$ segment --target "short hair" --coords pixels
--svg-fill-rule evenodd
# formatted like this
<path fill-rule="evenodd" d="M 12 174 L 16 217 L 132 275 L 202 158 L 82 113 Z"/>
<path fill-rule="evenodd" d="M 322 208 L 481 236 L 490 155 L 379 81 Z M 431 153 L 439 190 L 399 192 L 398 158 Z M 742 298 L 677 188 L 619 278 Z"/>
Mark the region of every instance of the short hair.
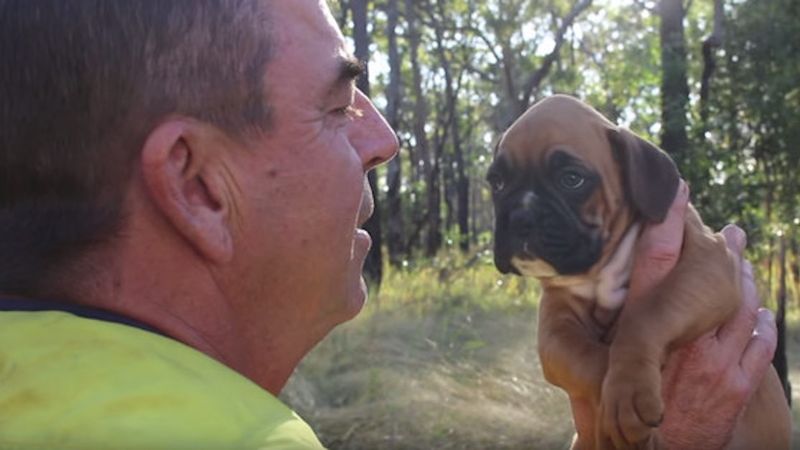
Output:
<path fill-rule="evenodd" d="M 148 133 L 169 114 L 185 115 L 214 124 L 237 137 L 269 126 L 269 109 L 265 96 L 264 79 L 271 48 L 266 7 L 256 0 L 0 0 L 0 292 L 21 295 L 35 295 L 51 274 L 97 244 L 106 242 L 119 232 L 124 221 L 123 201 L 135 161 Z"/>

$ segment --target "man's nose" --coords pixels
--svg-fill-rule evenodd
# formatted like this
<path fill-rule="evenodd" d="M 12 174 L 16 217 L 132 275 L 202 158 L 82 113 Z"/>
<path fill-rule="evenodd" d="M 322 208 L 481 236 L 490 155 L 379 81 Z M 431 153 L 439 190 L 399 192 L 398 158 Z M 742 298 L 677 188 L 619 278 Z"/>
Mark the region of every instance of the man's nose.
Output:
<path fill-rule="evenodd" d="M 365 170 L 369 170 L 380 164 L 387 162 L 396 155 L 399 146 L 397 136 L 380 113 L 368 98 L 358 89 L 355 95 L 354 107 L 361 111 L 361 116 L 355 118 L 351 125 L 350 138 L 351 145 L 356 149 L 364 162 Z"/>

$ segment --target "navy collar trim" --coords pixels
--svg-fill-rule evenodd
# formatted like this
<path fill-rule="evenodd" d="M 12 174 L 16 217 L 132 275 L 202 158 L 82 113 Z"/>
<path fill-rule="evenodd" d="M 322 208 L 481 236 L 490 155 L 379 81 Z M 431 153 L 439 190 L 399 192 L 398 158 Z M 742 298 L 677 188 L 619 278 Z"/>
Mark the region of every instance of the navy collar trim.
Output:
<path fill-rule="evenodd" d="M 80 317 L 121 324 L 137 328 L 165 336 L 167 335 L 153 327 L 142 322 L 111 311 L 75 304 L 54 301 L 22 298 L 6 297 L 0 297 L 0 311 L 5 312 L 22 311 L 26 312 L 57 311 L 67 312 Z"/>

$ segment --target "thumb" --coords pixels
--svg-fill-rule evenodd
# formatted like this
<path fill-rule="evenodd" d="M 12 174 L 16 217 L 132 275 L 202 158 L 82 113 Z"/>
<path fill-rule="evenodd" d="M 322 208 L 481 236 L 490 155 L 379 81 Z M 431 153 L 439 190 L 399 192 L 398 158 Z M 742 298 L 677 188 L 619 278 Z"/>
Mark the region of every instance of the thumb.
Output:
<path fill-rule="evenodd" d="M 687 184 L 681 180 L 676 196 L 664 221 L 660 223 L 652 223 L 646 225 L 638 242 L 634 257 L 634 267 L 632 271 L 629 293 L 629 298 L 634 301 L 661 282 L 674 267 L 678 260 L 683 242 L 684 223 L 689 195 L 689 190 Z"/>

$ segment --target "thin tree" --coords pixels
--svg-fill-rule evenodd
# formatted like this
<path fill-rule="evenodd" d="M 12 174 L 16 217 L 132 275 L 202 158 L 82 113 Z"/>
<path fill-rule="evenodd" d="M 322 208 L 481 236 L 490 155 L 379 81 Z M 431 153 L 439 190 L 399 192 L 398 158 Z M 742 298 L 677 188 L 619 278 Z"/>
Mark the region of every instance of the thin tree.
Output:
<path fill-rule="evenodd" d="M 702 45 L 703 63 L 703 70 L 701 78 L 700 99 L 700 113 L 703 129 L 707 128 L 710 90 L 711 80 L 717 66 L 715 56 L 716 50 L 722 46 L 724 42 L 724 17 L 723 0 L 714 0 L 714 17 L 712 33 L 705 38 Z"/>
<path fill-rule="evenodd" d="M 402 168 L 402 147 L 396 157 L 388 163 L 386 180 L 387 184 L 386 233 L 387 247 L 389 255 L 389 262 L 394 266 L 399 266 L 404 258 L 405 254 L 405 222 L 402 208 L 401 189 L 403 173 Z M 389 82 L 387 88 L 387 109 L 386 114 L 387 120 L 394 131 L 399 129 L 401 102 L 402 78 L 401 68 L 402 63 L 397 40 L 397 29 L 399 16 L 397 0 L 387 0 L 386 4 L 389 71 Z"/>
<path fill-rule="evenodd" d="M 367 278 L 378 287 L 381 282 L 383 273 L 382 258 L 382 244 L 381 213 L 379 197 L 380 195 L 375 170 L 368 173 L 368 183 L 373 193 L 375 208 L 373 215 L 364 225 L 364 229 L 370 233 L 373 242 L 364 264 L 364 272 Z M 367 28 L 369 0 L 350 0 L 349 5 L 352 13 L 353 23 L 353 35 L 355 46 L 355 55 L 364 65 L 366 69 L 364 75 L 357 80 L 357 86 L 366 96 L 370 96 L 369 72 L 368 68 L 370 39 Z"/>
<path fill-rule="evenodd" d="M 688 170 L 687 152 L 689 148 L 687 112 L 687 108 L 689 100 L 689 90 L 687 78 L 687 58 L 684 25 L 683 24 L 686 12 L 682 0 L 661 0 L 658 7 L 658 11 L 660 18 L 660 37 L 662 72 L 661 94 L 662 102 L 662 120 L 661 143 L 662 148 L 672 155 L 686 175 Z"/>

